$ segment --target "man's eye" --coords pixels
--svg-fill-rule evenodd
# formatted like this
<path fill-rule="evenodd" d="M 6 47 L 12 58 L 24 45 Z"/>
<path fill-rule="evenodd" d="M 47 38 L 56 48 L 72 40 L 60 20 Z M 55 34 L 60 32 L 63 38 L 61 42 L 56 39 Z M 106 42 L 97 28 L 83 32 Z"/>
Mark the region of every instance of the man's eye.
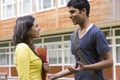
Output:
<path fill-rule="evenodd" d="M 70 11 L 70 13 L 74 13 L 76 11 Z"/>

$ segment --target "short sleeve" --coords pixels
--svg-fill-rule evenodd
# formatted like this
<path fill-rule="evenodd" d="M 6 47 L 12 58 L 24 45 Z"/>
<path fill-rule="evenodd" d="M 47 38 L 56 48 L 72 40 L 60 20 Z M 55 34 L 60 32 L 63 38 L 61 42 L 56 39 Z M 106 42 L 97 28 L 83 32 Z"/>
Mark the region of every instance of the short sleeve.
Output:
<path fill-rule="evenodd" d="M 109 51 L 109 47 L 105 36 L 103 32 L 102 31 L 98 31 L 100 32 L 97 32 L 96 37 L 96 45 L 97 51 L 100 55 L 100 53 L 104 53 Z"/>

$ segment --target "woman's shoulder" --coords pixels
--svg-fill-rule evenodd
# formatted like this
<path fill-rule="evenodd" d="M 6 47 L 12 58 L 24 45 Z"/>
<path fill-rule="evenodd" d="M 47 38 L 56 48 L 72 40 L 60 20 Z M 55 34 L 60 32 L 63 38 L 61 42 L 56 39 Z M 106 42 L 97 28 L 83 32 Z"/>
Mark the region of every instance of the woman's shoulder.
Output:
<path fill-rule="evenodd" d="M 28 48 L 29 48 L 27 44 L 25 43 L 21 43 L 17 44 L 16 48 L 22 49 L 21 48 L 27 49 Z"/>
<path fill-rule="evenodd" d="M 29 46 L 25 43 L 19 43 L 19 45 L 18 43 L 16 47 L 27 47 Z"/>

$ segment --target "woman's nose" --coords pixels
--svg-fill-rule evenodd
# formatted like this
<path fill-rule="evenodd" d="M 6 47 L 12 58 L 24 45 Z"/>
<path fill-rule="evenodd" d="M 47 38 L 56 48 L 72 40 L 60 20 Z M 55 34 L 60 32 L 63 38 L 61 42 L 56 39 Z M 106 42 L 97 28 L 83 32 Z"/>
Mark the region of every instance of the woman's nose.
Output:
<path fill-rule="evenodd" d="M 41 29 L 40 25 L 38 28 L 39 32 Z"/>

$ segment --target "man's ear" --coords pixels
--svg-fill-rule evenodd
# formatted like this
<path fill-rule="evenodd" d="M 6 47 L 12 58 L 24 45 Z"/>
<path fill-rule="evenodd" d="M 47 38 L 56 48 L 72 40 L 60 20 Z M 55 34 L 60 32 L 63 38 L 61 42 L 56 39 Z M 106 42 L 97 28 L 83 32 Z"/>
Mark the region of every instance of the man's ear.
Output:
<path fill-rule="evenodd" d="M 83 8 L 82 10 L 85 14 L 86 12 L 86 8 Z"/>

